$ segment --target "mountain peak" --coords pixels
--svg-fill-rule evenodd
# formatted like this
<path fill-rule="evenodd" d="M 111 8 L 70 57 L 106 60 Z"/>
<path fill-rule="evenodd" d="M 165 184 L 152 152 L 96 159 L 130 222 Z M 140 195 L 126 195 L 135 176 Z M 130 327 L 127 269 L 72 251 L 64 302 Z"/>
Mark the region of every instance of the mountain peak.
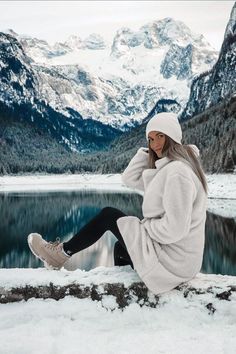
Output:
<path fill-rule="evenodd" d="M 72 49 L 80 49 L 82 46 L 82 40 L 79 36 L 75 35 L 70 35 L 66 41 L 65 40 L 64 45 L 66 45 L 68 47 Z"/>
<path fill-rule="evenodd" d="M 189 100 L 181 116 L 181 119 L 188 119 L 203 112 L 210 107 L 213 106 L 230 97 L 235 94 L 235 84 L 236 76 L 235 72 L 236 62 L 235 52 L 236 36 L 236 2 L 232 9 L 230 18 L 226 28 L 224 39 L 219 55 L 218 59 L 215 64 L 211 69 L 201 73 L 201 74 L 194 78 L 191 85 Z"/>
<path fill-rule="evenodd" d="M 230 34 L 233 35 L 231 34 L 236 34 L 236 1 L 231 11 L 230 18 L 226 28 L 224 39 L 225 38 Z"/>
<path fill-rule="evenodd" d="M 66 41 L 61 45 L 64 45 L 68 47 L 73 50 L 84 49 L 104 49 L 106 46 L 104 40 L 102 36 L 96 33 L 92 33 L 83 40 L 79 36 L 75 35 L 70 35 Z"/>
<path fill-rule="evenodd" d="M 96 33 L 92 33 L 85 39 L 83 43 L 84 43 L 84 47 L 86 47 L 88 49 L 104 49 L 106 46 L 104 40 L 102 36 Z"/>
<path fill-rule="evenodd" d="M 15 37 L 19 36 L 18 35 L 13 29 L 7 29 L 3 31 L 4 33 L 9 34 Z"/>
<path fill-rule="evenodd" d="M 206 41 L 202 35 L 197 34 L 193 33 L 190 29 L 184 22 L 174 19 L 170 17 L 165 18 L 160 20 L 153 21 L 143 26 L 139 29 L 143 31 L 150 37 L 155 38 L 155 41 L 159 43 L 159 45 L 165 45 L 170 44 L 168 45 L 176 44 L 184 46 L 188 45 L 190 42 L 196 46 L 211 46 Z"/>
<path fill-rule="evenodd" d="M 156 49 L 163 47 L 177 45 L 183 47 L 183 48 L 191 44 L 195 47 L 213 50 L 209 44 L 202 35 L 193 33 L 182 21 L 176 20 L 170 17 L 167 17 L 163 19 L 150 22 L 144 25 L 137 31 L 133 31 L 127 27 L 123 27 L 118 30 L 114 38 L 112 46 L 111 57 L 115 58 L 119 58 L 129 52 L 130 48 L 142 45 L 148 49 Z"/>

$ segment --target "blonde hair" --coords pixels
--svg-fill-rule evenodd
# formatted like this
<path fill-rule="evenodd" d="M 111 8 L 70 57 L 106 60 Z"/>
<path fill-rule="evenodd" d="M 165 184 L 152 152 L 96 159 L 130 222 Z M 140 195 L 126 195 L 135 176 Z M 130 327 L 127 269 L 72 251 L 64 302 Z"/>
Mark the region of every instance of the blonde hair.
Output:
<path fill-rule="evenodd" d="M 173 160 L 177 160 L 182 161 L 190 166 L 201 182 L 206 194 L 208 193 L 208 189 L 206 177 L 202 167 L 201 162 L 199 158 L 192 147 L 188 145 L 182 145 L 177 143 L 172 139 L 169 136 L 165 135 L 165 143 L 162 150 L 162 157 L 167 157 Z M 155 168 L 155 161 L 159 159 L 155 152 L 150 148 L 150 143 L 148 143 L 149 151 L 149 168 Z"/>

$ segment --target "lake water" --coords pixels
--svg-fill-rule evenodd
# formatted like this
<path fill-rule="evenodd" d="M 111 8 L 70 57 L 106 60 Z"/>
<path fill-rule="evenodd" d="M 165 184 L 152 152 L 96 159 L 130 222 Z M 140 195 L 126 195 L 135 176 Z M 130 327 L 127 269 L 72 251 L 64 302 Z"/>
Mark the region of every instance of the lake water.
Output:
<path fill-rule="evenodd" d="M 53 241 L 59 236 L 62 242 L 69 240 L 75 233 L 104 207 L 111 206 L 119 209 L 128 215 L 135 215 L 142 219 L 142 198 L 139 194 L 129 193 L 75 191 L 71 192 L 19 193 L 0 193 L 0 215 L 1 219 L 0 230 L 0 268 L 32 268 L 43 267 L 43 263 L 35 257 L 28 248 L 27 239 L 28 234 L 32 232 L 39 232 L 47 241 Z M 206 238 L 203 263 L 201 272 L 206 273 L 236 275 L 236 224 L 233 218 L 225 218 L 208 212 L 206 224 Z M 73 256 L 65 266 L 67 270 L 82 269 L 89 270 L 98 266 L 113 266 L 113 248 L 117 238 L 108 230 L 98 242 Z"/>

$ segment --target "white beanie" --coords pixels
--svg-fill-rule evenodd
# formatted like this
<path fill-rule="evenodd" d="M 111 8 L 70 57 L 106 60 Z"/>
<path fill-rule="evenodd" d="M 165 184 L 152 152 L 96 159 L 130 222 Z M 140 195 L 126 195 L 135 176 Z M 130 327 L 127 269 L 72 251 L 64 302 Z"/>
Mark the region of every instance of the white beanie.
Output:
<path fill-rule="evenodd" d="M 148 121 L 146 128 L 146 138 L 148 141 L 148 135 L 150 131 L 158 131 L 163 133 L 168 136 L 176 142 L 180 144 L 181 144 L 182 134 L 182 130 L 180 125 L 176 114 L 171 112 L 163 112 L 157 114 Z"/>

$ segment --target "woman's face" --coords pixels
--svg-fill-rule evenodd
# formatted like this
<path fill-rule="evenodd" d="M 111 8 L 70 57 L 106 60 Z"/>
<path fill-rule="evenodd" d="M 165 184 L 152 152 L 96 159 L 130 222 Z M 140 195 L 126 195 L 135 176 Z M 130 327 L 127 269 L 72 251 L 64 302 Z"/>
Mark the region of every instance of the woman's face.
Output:
<path fill-rule="evenodd" d="M 165 143 L 166 137 L 165 139 L 165 134 L 162 133 L 157 131 L 153 131 L 149 132 L 148 136 L 150 147 L 157 155 L 158 157 L 162 157 L 162 150 Z"/>

